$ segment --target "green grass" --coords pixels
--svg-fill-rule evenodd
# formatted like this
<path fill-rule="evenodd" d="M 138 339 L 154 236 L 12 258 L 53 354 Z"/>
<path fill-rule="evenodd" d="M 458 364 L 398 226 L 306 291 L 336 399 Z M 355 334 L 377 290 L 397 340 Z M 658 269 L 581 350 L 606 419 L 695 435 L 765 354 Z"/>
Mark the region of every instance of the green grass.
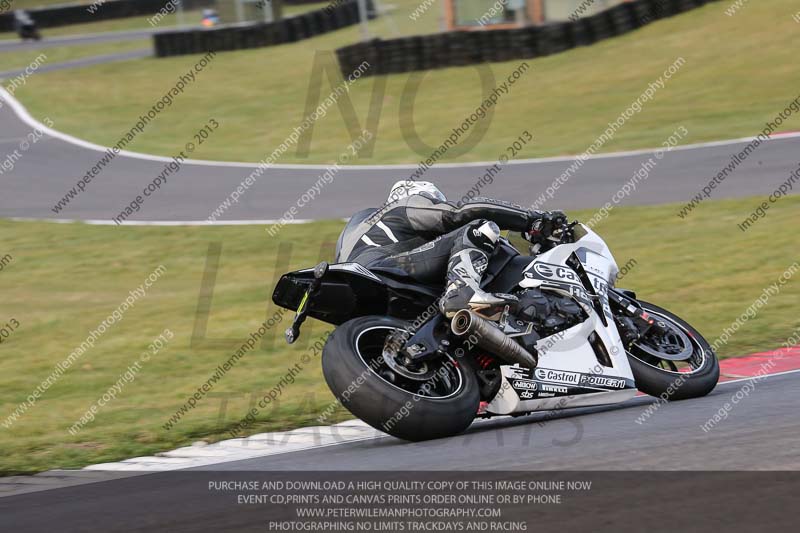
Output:
<path fill-rule="evenodd" d="M 319 9 L 325 8 L 329 3 L 324 1 L 322 2 L 312 3 L 308 4 L 290 5 L 284 4 L 283 9 L 283 16 L 292 16 Z"/>
<path fill-rule="evenodd" d="M 80 466 L 164 451 L 199 439 L 216 440 L 244 416 L 254 393 L 260 398 L 307 349 L 306 339 L 315 340 L 330 327 L 310 320 L 297 346 L 287 347 L 281 338 L 286 322 L 276 327 L 275 345 L 249 353 L 216 386 L 214 393 L 234 393 L 221 420 L 221 397 L 206 398 L 169 432 L 160 427 L 232 351 L 227 347 L 190 347 L 208 244 L 222 243 L 222 255 L 208 323 L 207 338 L 244 340 L 275 307 L 268 303 L 275 275 L 331 258 L 341 221 L 286 226 L 278 238 L 270 239 L 261 226 L 213 227 L 116 227 L 0 221 L 0 257 L 10 254 L 15 258 L 0 271 L 0 326 L 14 317 L 21 325 L 0 347 L 0 423 L 94 329 L 161 263 L 168 269 L 137 304 L 70 368 L 10 430 L 0 426 L 0 473 Z M 772 207 L 767 218 L 743 235 L 736 226 L 761 199 L 708 202 L 687 221 L 678 221 L 675 206 L 620 208 L 596 228 L 607 240 L 621 266 L 633 257 L 638 263 L 623 282 L 644 298 L 671 309 L 693 323 L 712 342 L 796 259 L 799 198 L 785 199 Z M 752 320 L 742 327 L 720 351 L 725 357 L 778 347 L 800 323 L 796 310 L 800 280 L 793 280 Z M 279 408 L 263 412 L 249 433 L 311 425 L 332 399 L 315 359 L 280 398 Z M 176 335 L 166 348 L 142 367 L 140 374 L 75 437 L 66 430 L 98 399 L 166 327 Z M 295 243 L 288 258 L 284 248 L 279 256 L 280 244 Z M 588 220 L 593 213 L 585 211 L 569 214 Z M 340 409 L 330 422 L 350 417 Z"/>
<path fill-rule="evenodd" d="M 678 56 L 686 59 L 686 65 L 602 149 L 608 151 L 658 146 L 680 125 L 691 132 L 682 142 L 688 143 L 755 134 L 799 92 L 800 76 L 793 47 L 799 28 L 790 15 L 797 10 L 793 0 L 774 0 L 768 3 L 752 3 L 735 17 L 725 16 L 722 1 L 651 25 L 639 31 L 592 46 L 529 61 L 531 68 L 500 102 L 483 140 L 460 160 L 494 160 L 525 128 L 535 135 L 536 142 L 523 148 L 519 158 L 583 152 Z M 357 26 L 298 43 L 260 49 L 223 53 L 162 119 L 135 140 L 135 151 L 172 155 L 210 114 L 225 119 L 213 147 L 204 156 L 211 159 L 258 161 L 284 140 L 303 116 L 315 51 L 328 51 L 360 39 Z M 103 144 L 110 144 L 169 87 L 177 76 L 197 60 L 187 56 L 168 59 L 146 59 L 133 63 L 101 65 L 76 72 L 49 73 L 33 81 L 18 95 L 36 116 L 52 116 L 59 128 Z M 431 146 L 440 144 L 481 100 L 476 68 L 468 67 L 426 72 L 415 102 L 413 119 L 420 137 Z M 374 154 L 360 163 L 415 162 L 430 155 L 426 149 L 417 154 L 405 143 L 399 122 L 401 97 L 410 78 L 409 74 L 388 75 Z M 315 127 L 309 158 L 302 158 L 291 149 L 280 162 L 333 162 L 350 141 L 340 111 L 335 107 Z M 438 10 L 429 10 L 418 23 L 407 18 L 418 0 L 398 0 L 394 19 L 402 35 L 436 31 Z M 349 93 L 363 127 L 376 78 L 357 81 Z M 498 81 L 509 74 L 519 62 L 494 63 L 489 67 Z M 389 21 L 379 19 L 369 23 L 375 34 L 391 36 Z M 784 129 L 800 129 L 797 115 L 784 123 Z"/>
<path fill-rule="evenodd" d="M 26 68 L 34 63 L 40 55 L 44 55 L 43 59 L 39 60 L 40 66 L 89 57 L 143 49 L 152 47 L 151 41 L 147 39 L 138 39 L 136 40 L 97 44 L 79 45 L 67 47 L 58 47 L 9 52 L 0 52 L 0 71 Z M 42 71 L 35 75 L 41 75 Z"/>

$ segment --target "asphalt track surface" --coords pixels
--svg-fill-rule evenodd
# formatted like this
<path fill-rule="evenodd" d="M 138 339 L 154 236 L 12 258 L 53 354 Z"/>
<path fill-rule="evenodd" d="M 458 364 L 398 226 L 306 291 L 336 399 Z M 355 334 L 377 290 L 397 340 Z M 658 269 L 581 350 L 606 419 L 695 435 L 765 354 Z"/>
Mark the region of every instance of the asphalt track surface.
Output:
<path fill-rule="evenodd" d="M 121 212 L 164 168 L 168 158 L 119 155 L 66 208 L 57 213 L 51 209 L 105 154 L 67 140 L 45 134 L 44 138 L 19 155 L 12 169 L 0 174 L 0 217 L 100 220 L 109 221 Z M 151 195 L 130 221 L 204 221 L 256 167 L 252 164 L 198 162 L 185 164 L 155 195 Z M 619 205 L 648 205 L 688 201 L 747 144 L 743 141 L 688 147 L 667 152 L 643 184 Z M 297 211 L 296 219 L 327 219 L 347 217 L 366 206 L 382 203 L 392 182 L 409 177 L 417 165 L 375 167 L 342 167 L 331 184 L 324 186 L 320 195 Z M 267 170 L 219 220 L 238 221 L 280 219 L 319 179 L 326 169 L 320 166 L 277 165 Z M 611 199 L 653 153 L 644 152 L 611 154 L 590 158 L 544 207 L 566 209 L 599 207 Z M 761 146 L 713 192 L 713 199 L 769 194 L 785 181 L 798 161 L 800 136 L 778 136 Z M 504 166 L 502 171 L 479 194 L 530 205 L 572 162 L 570 157 L 517 162 Z M 452 200 L 460 200 L 486 172 L 487 163 L 435 166 L 423 178 L 436 182 Z M 19 117 L 26 112 L 7 103 L 0 110 L 0 163 L 11 153 L 34 128 Z"/>
<path fill-rule="evenodd" d="M 81 35 L 57 37 L 47 37 L 45 28 L 43 39 L 39 41 L 12 39 L 6 39 L 0 40 L 0 52 L 6 52 L 32 50 L 62 46 L 82 45 L 115 42 L 148 38 L 153 34 L 162 30 L 152 29 L 97 33 Z"/>
<path fill-rule="evenodd" d="M 593 492 L 554 509 L 537 508 L 517 509 L 517 515 L 567 531 L 704 531 L 721 527 L 725 531 L 783 530 L 798 518 L 790 503 L 800 486 L 797 474 L 760 471 L 800 469 L 798 372 L 758 380 L 751 394 L 740 401 L 725 420 L 706 434 L 699 428 L 744 385 L 740 381 L 722 384 L 706 398 L 665 404 L 641 426 L 636 420 L 653 398 L 640 398 L 618 407 L 581 409 L 537 425 L 541 415 L 476 423 L 465 435 L 419 444 L 406 443 L 389 437 L 206 467 L 205 471 L 186 471 L 130 477 L 0 499 L 0 526 L 9 531 L 37 531 L 57 523 L 60 530 L 178 531 L 235 530 L 266 530 L 266 514 L 282 513 L 281 506 L 237 506 L 235 496 L 213 494 L 206 488 L 210 480 L 281 479 L 281 475 L 303 476 L 302 471 L 315 471 L 305 479 L 337 479 L 380 470 L 391 479 L 414 478 L 410 471 L 424 472 L 433 479 L 465 479 L 479 471 L 490 472 L 502 479 L 592 479 L 597 486 Z"/>
<path fill-rule="evenodd" d="M 751 396 L 740 401 L 725 420 L 706 433 L 700 428 L 743 386 L 742 382 L 720 383 L 713 393 L 703 398 L 665 404 L 641 425 L 635 421 L 654 398 L 641 397 L 618 406 L 577 409 L 560 413 L 556 419 L 541 413 L 517 418 L 504 417 L 476 423 L 464 435 L 421 443 L 406 443 L 390 437 L 215 465 L 201 469 L 254 471 L 307 470 L 485 470 L 563 471 L 568 470 L 800 470 L 800 385 L 800 372 L 769 377 L 757 383 Z"/>

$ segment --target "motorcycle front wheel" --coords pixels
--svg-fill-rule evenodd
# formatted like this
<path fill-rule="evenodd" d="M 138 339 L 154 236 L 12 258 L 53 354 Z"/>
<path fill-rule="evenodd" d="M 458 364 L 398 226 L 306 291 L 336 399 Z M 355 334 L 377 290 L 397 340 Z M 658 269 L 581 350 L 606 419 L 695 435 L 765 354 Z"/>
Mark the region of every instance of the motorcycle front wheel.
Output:
<path fill-rule="evenodd" d="M 666 327 L 667 333 L 663 335 L 648 333 L 644 337 L 633 343 L 628 353 L 628 358 L 638 389 L 647 394 L 669 400 L 680 400 L 705 396 L 713 390 L 718 382 L 720 373 L 718 359 L 711 346 L 700 333 L 684 320 L 663 308 L 647 302 L 639 301 L 643 309 Z"/>
<path fill-rule="evenodd" d="M 330 336 L 323 350 L 322 367 L 327 384 L 334 395 L 350 412 L 373 427 L 403 440 L 420 441 L 446 437 L 461 433 L 472 423 L 478 410 L 480 400 L 477 379 L 471 367 L 449 355 L 436 360 L 410 365 L 404 363 L 401 356 L 393 355 L 387 344 L 398 331 L 408 331 L 406 322 L 391 317 L 369 316 L 353 319 L 339 326 Z"/>

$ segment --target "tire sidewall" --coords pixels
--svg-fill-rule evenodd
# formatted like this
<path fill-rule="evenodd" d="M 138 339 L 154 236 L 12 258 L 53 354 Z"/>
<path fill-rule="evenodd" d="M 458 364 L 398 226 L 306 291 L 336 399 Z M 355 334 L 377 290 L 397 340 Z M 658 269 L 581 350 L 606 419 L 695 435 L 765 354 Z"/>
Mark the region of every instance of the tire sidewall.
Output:
<path fill-rule="evenodd" d="M 323 349 L 322 360 L 323 372 L 327 383 L 334 396 L 353 414 L 376 429 L 405 440 L 418 441 L 451 436 L 464 431 L 474 419 L 480 402 L 477 378 L 469 365 L 459 359 L 455 360 L 462 378 L 462 384 L 457 393 L 445 399 L 430 399 L 401 389 L 390 384 L 372 370 L 356 352 L 355 342 L 361 332 L 372 327 L 388 327 L 406 329 L 410 326 L 404 321 L 390 317 L 368 316 L 353 319 L 343 324 L 332 333 Z"/>
<path fill-rule="evenodd" d="M 666 317 L 685 328 L 706 353 L 706 357 L 701 368 L 690 374 L 683 375 L 658 369 L 628 353 L 628 358 L 635 380 L 638 389 L 647 394 L 671 401 L 701 397 L 706 395 L 714 389 L 719 379 L 719 365 L 717 357 L 712 347 L 700 333 L 688 323 L 676 315 L 663 308 L 645 301 L 639 300 L 640 305 L 646 310 L 651 310 Z"/>

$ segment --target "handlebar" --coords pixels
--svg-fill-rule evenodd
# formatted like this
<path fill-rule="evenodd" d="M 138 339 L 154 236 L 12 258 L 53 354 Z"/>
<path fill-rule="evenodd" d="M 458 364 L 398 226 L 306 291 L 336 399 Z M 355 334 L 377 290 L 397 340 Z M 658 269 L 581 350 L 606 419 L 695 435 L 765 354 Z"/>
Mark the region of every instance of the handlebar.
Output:
<path fill-rule="evenodd" d="M 553 235 L 556 236 L 558 233 L 558 245 L 563 244 L 570 243 L 574 242 L 574 235 L 573 228 L 579 224 L 579 221 L 572 221 L 574 222 L 567 223 L 561 226 Z"/>
<path fill-rule="evenodd" d="M 577 221 L 563 223 L 558 229 L 554 230 L 548 238 L 536 241 L 532 240 L 530 234 L 523 232 L 522 235 L 523 239 L 528 240 L 532 245 L 530 248 L 531 253 L 534 255 L 548 250 L 556 246 L 575 242 L 574 227 L 581 223 Z"/>

